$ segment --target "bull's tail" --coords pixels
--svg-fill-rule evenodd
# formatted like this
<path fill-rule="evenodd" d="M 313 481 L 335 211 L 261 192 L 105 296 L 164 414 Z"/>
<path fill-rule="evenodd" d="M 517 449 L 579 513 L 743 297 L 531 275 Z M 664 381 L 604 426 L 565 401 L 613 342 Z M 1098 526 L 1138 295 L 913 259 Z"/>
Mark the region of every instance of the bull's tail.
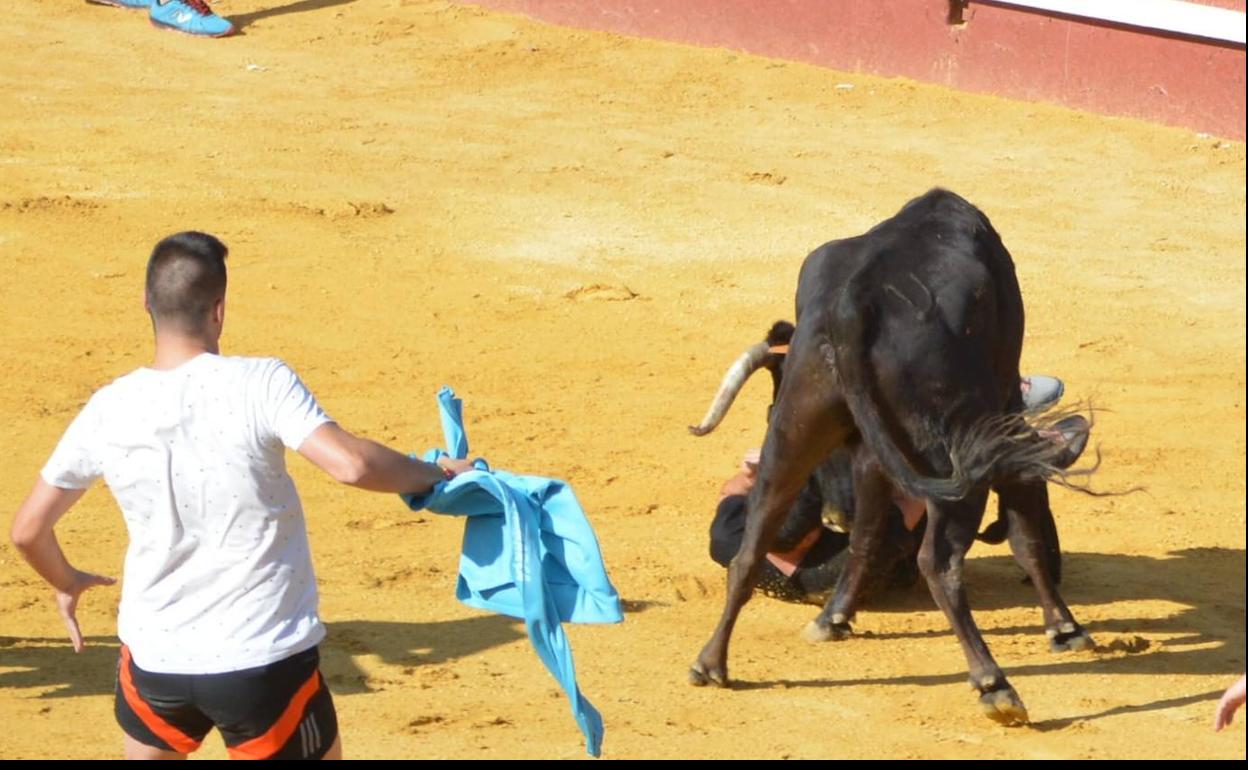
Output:
<path fill-rule="evenodd" d="M 869 267 L 849 279 L 835 319 L 836 365 L 846 398 L 864 442 L 874 452 L 890 476 L 910 496 L 929 499 L 962 500 L 977 486 L 987 481 L 1018 480 L 1046 480 L 1088 491 L 1069 482 L 1072 477 L 1090 474 L 1095 468 L 1076 471 L 1066 470 L 1070 442 L 1050 440 L 1039 433 L 1073 414 L 1069 412 L 1044 414 L 1027 418 L 1017 414 L 987 416 L 956 432 L 947 443 L 950 472 L 947 477 L 928 475 L 916 469 L 914 459 L 918 456 L 901 425 L 886 407 L 869 355 L 879 324 L 867 296 Z"/>
<path fill-rule="evenodd" d="M 920 498 L 963 499 L 974 485 L 957 462 L 952 463 L 953 473 L 947 478 L 928 476 L 917 471 L 903 447 L 909 444 L 902 429 L 881 412 L 882 398 L 869 356 L 877 325 L 873 309 L 865 297 L 865 274 L 871 272 L 869 267 L 853 276 L 847 284 L 837 307 L 833 332 L 837 375 L 841 382 L 843 392 L 864 442 L 874 453 L 893 480 L 910 496 Z"/>
<path fill-rule="evenodd" d="M 1078 469 L 1071 467 L 1079 458 L 1091 432 L 1093 421 L 1083 416 L 1083 412 L 1094 416 L 1095 410 L 1085 404 L 1069 408 L 1055 408 L 1027 415 L 1009 414 L 984 418 L 953 437 L 950 448 L 950 458 L 970 477 L 977 480 L 1022 481 L 1044 481 L 1094 496 L 1120 494 L 1094 491 L 1087 486 L 1086 479 L 1098 470 L 1101 460 L 1099 448 L 1095 450 L 1095 461 Z"/>
<path fill-rule="evenodd" d="M 791 340 L 794 330 L 793 324 L 779 320 L 772 326 L 765 341 L 751 346 L 736 360 L 725 375 L 717 392 L 704 418 L 698 425 L 689 427 L 690 432 L 697 436 L 703 436 L 714 430 L 724 418 L 736 397 L 750 376 L 762 366 L 771 370 L 773 378 L 773 401 L 779 388 L 781 365 L 785 352 L 784 348 Z"/>

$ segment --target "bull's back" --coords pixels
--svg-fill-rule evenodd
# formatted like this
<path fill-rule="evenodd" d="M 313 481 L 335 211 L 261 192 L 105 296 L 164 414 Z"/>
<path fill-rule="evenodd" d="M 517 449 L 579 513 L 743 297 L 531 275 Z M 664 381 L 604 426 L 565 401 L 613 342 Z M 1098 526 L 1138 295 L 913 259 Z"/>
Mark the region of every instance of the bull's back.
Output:
<path fill-rule="evenodd" d="M 797 297 L 798 318 L 809 311 L 818 312 L 839 301 L 848 282 L 861 271 L 881 267 L 890 272 L 922 270 L 938 283 L 942 275 L 965 275 L 970 262 L 978 263 L 991 273 L 1006 272 L 1013 277 L 1013 264 L 986 216 L 974 206 L 956 194 L 940 188 L 935 188 L 906 204 L 898 213 L 859 236 L 831 241 L 820 246 L 808 255 L 799 274 Z"/>
<path fill-rule="evenodd" d="M 1017 385 L 1023 326 L 1022 306 L 1012 261 L 986 216 L 963 198 L 944 190 L 934 190 L 908 203 L 899 213 L 858 237 L 826 244 L 808 258 L 799 288 L 799 311 L 823 329 L 838 353 L 836 367 L 859 366 L 863 377 L 849 379 L 870 383 L 875 405 L 887 423 L 906 434 L 913 449 L 935 458 L 949 431 L 989 414 L 1000 414 Z"/>

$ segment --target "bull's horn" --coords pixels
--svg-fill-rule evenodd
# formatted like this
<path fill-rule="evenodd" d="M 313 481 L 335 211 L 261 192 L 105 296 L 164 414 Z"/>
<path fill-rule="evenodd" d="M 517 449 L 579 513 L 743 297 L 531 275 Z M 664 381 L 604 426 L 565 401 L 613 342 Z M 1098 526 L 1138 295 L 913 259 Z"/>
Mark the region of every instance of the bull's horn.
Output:
<path fill-rule="evenodd" d="M 769 351 L 767 343 L 762 342 L 752 346 L 729 368 L 707 413 L 699 425 L 689 427 L 689 431 L 696 436 L 703 436 L 714 430 L 723 419 L 738 394 L 751 374 L 761 367 Z"/>

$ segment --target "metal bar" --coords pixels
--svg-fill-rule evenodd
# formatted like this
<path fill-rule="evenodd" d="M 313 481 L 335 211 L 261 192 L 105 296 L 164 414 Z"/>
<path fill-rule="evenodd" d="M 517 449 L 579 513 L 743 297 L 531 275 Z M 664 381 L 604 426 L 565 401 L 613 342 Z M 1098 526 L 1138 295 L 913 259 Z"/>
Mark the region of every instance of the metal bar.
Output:
<path fill-rule="evenodd" d="M 1011 6 L 1072 16 L 1234 43 L 1245 45 L 1245 13 L 1232 10 L 1177 0 L 972 0 L 973 2 L 1004 6 Z"/>

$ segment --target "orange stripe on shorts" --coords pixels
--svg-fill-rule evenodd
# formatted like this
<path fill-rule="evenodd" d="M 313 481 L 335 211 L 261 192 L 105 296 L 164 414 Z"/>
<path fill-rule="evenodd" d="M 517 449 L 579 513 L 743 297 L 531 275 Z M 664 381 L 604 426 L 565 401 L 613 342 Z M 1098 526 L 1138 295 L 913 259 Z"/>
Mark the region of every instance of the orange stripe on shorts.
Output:
<path fill-rule="evenodd" d="M 135 684 L 130 670 L 131 656 L 127 645 L 121 645 L 120 682 L 124 698 L 129 706 L 148 728 L 175 751 L 181 753 L 189 753 L 199 748 L 200 742 L 186 735 L 180 730 L 167 722 L 153 711 L 151 707 L 141 697 Z"/>
<path fill-rule="evenodd" d="M 232 747 L 227 747 L 230 759 L 267 759 L 281 750 L 292 737 L 304 715 L 309 701 L 321 688 L 322 684 L 319 669 L 301 686 L 279 718 L 269 730 L 262 735 Z"/>

